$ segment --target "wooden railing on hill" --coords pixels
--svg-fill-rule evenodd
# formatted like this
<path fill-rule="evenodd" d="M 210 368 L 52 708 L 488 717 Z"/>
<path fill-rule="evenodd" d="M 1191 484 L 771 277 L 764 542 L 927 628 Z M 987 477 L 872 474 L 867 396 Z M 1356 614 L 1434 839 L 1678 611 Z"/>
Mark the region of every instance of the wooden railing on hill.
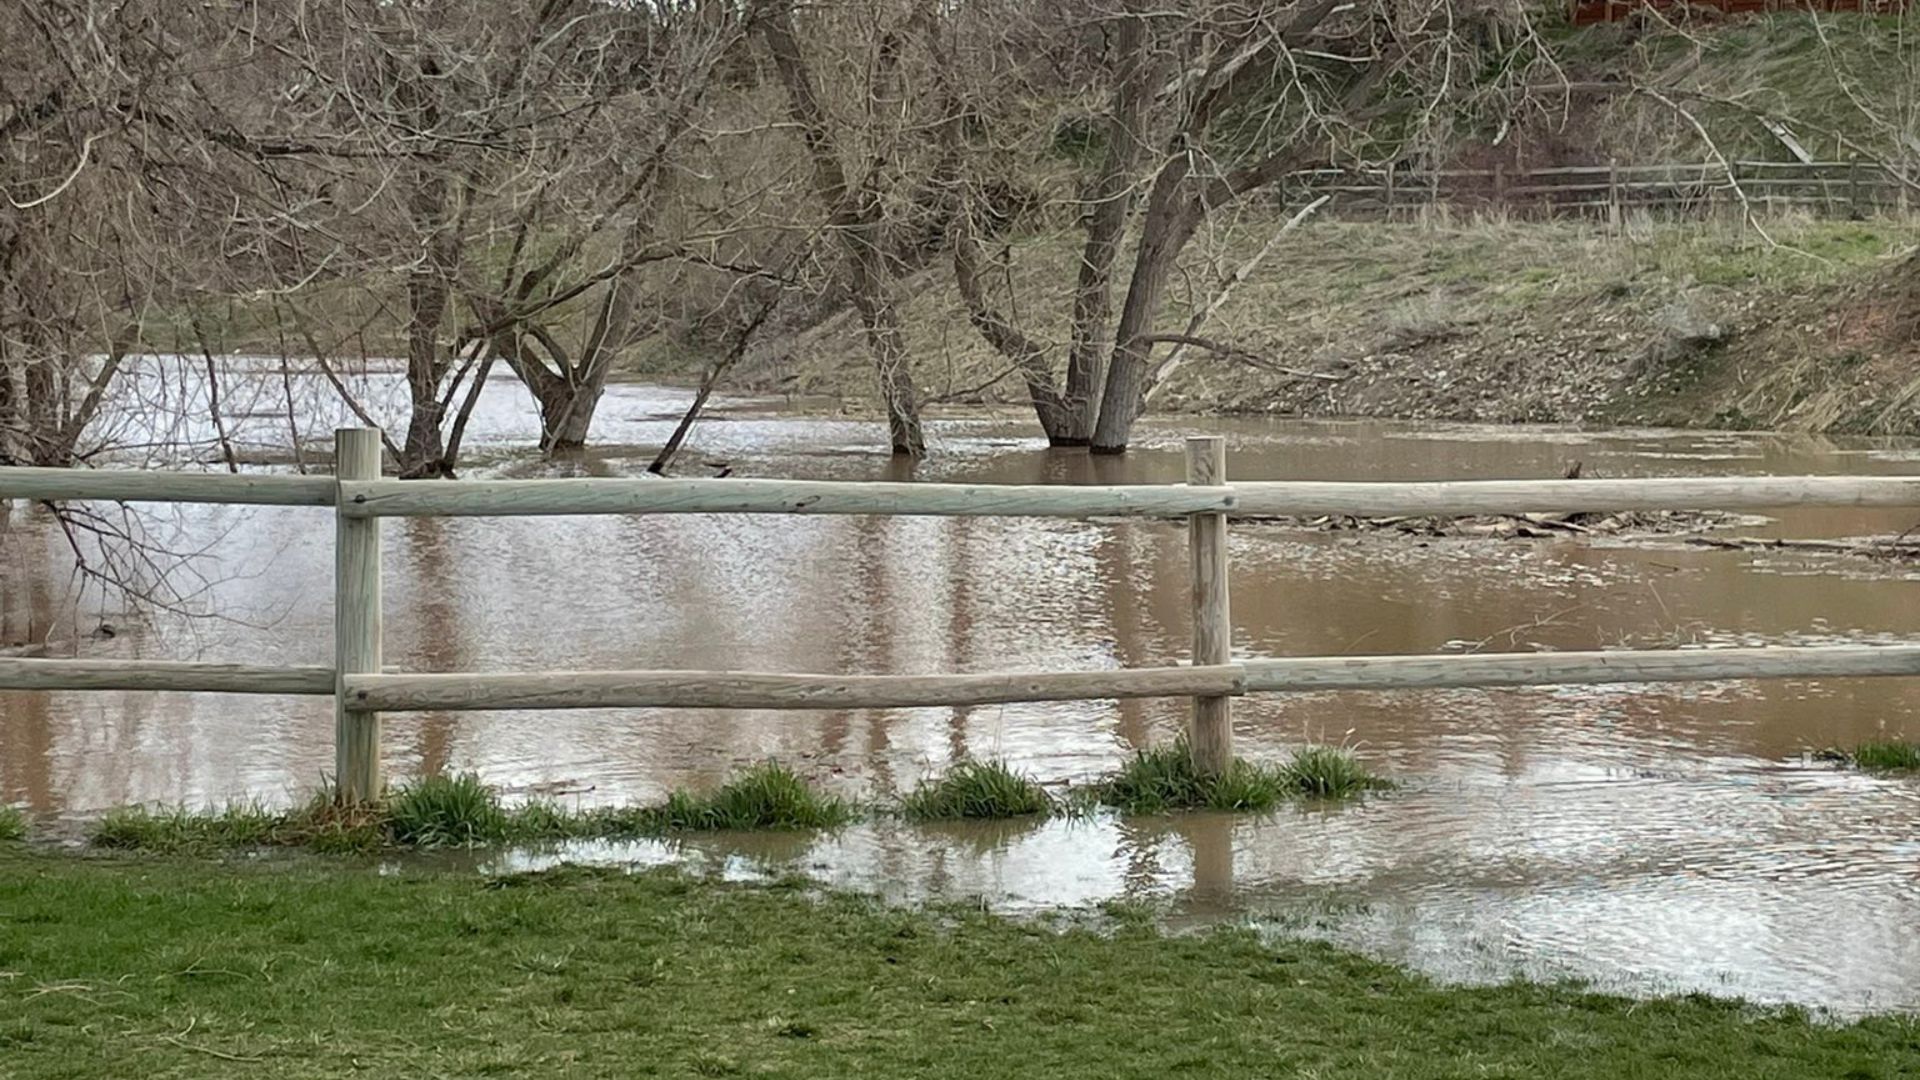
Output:
<path fill-rule="evenodd" d="M 1628 165 L 1612 163 L 1517 170 L 1498 165 L 1485 169 L 1406 170 L 1387 168 L 1305 170 L 1292 174 L 1281 187 L 1282 198 L 1331 194 L 1336 208 L 1347 214 L 1393 214 L 1439 205 L 1529 213 L 1618 219 L 1630 211 L 1660 210 L 1675 213 L 1696 213 L 1746 203 L 1756 209 L 1797 208 L 1831 216 L 1859 216 L 1908 208 L 1911 188 L 1899 175 L 1875 161 L 1774 162 L 1746 161 Z"/>
<path fill-rule="evenodd" d="M 1228 482 L 1224 439 L 1188 439 L 1188 483 L 1181 485 L 1044 486 L 746 480 L 585 479 L 427 482 L 380 479 L 380 436 L 370 428 L 336 432 L 336 477 L 0 468 L 0 499 L 146 501 L 332 507 L 336 533 L 334 665 L 299 667 L 152 660 L 0 659 L 0 689 L 225 692 L 332 696 L 335 702 L 337 786 L 343 800 L 378 796 L 380 713 L 426 710 L 617 708 L 865 709 L 1160 697 L 1193 697 L 1192 746 L 1202 769 L 1223 769 L 1232 754 L 1230 698 L 1251 693 L 1689 681 L 1787 677 L 1920 676 L 1920 645 L 1791 647 L 1513 654 L 1233 658 L 1226 528 L 1234 516 L 1518 514 L 1537 511 L 1750 510 L 1791 506 L 1920 507 L 1920 477 L 1749 477 L 1443 482 Z M 1134 669 L 925 675 L 861 675 L 694 671 L 402 673 L 383 668 L 379 521 L 384 517 L 710 513 L 1186 518 L 1190 529 L 1194 646 L 1190 662 Z"/>
<path fill-rule="evenodd" d="M 1897 14 L 1906 10 L 1906 0 L 1571 0 L 1571 21 L 1576 26 L 1627 20 L 1650 11 L 1665 19 L 1683 19 L 1693 12 L 1702 11 L 1733 15 L 1798 12 Z"/>

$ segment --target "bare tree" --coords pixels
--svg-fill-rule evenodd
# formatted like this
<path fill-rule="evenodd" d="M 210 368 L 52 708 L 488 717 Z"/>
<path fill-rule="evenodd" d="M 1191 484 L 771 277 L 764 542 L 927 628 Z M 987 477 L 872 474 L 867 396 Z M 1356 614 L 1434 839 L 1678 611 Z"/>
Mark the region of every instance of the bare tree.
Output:
<path fill-rule="evenodd" d="M 922 455 L 926 445 L 895 294 L 896 267 L 890 258 L 888 203 L 895 184 L 906 172 L 907 143 L 917 122 L 902 67 L 904 53 L 913 44 L 910 23 L 927 17 L 925 9 L 900 12 L 885 4 L 851 10 L 809 9 L 810 36 L 823 50 L 837 37 L 866 54 L 858 59 L 837 54 L 830 68 L 847 79 L 834 86 L 834 103 L 855 114 L 858 122 L 837 124 L 821 88 L 813 55 L 795 22 L 791 0 L 758 0 L 754 8 L 755 28 L 771 56 L 810 163 L 813 189 L 842 248 L 851 298 L 862 319 L 888 419 L 890 445 L 895 454 Z M 850 172 L 849 161 L 863 161 L 865 172 Z M 848 145 L 856 134 L 865 136 L 858 145 Z"/>
<path fill-rule="evenodd" d="M 956 281 L 976 328 L 1022 370 L 1043 428 L 1053 445 L 1089 445 L 1097 454 L 1122 452 L 1156 377 L 1153 348 L 1178 336 L 1155 331 L 1178 260 L 1202 225 L 1225 208 L 1307 166 L 1390 158 L 1403 150 L 1413 132 L 1438 121 L 1443 101 L 1520 86 L 1540 52 L 1520 5 L 1500 0 L 1470 8 L 1447 0 L 1287 0 L 1225 0 L 1173 9 L 1133 0 L 1116 0 L 1112 6 L 1069 13 L 1099 29 L 1097 71 L 1106 99 L 1098 125 L 1099 158 L 1079 194 L 1086 237 L 1073 289 L 1064 385 L 1045 356 L 1052 350 L 994 306 L 984 286 L 981 255 L 969 222 L 979 218 L 979 176 L 963 176 L 968 202 L 953 231 Z M 967 74 L 988 65 L 950 60 L 940 66 L 954 118 L 946 129 L 950 140 L 990 138 L 995 96 L 1005 97 L 1003 72 L 995 85 L 967 84 Z M 970 31 L 950 19 L 946 31 L 991 40 L 979 22 L 1030 27 L 1012 7 L 974 8 Z M 1465 75 L 1478 52 L 1489 47 L 1509 52 L 1514 70 L 1490 84 Z M 1116 265 L 1132 241 L 1131 273 L 1115 304 Z M 958 149 L 952 156 L 965 167 L 984 159 L 981 153 Z M 1025 48 L 1003 30 L 1000 49 Z"/>
<path fill-rule="evenodd" d="M 122 101 L 143 91 L 145 82 L 171 65 L 137 18 L 93 20 L 83 7 L 9 4 L 0 14 L 0 136 L 0 402 L 0 464 L 67 466 L 88 452 L 82 441 L 130 352 L 137 347 L 139 322 L 161 284 L 154 273 L 152 235 L 166 230 L 154 210 L 166 194 L 153 147 L 120 120 Z"/>
<path fill-rule="evenodd" d="M 404 344 L 408 416 L 405 439 L 393 446 L 403 476 L 452 475 L 467 419 L 494 363 L 505 363 L 528 388 L 540 413 L 543 450 L 575 448 L 585 441 L 612 365 L 645 322 L 639 272 L 649 265 L 698 253 L 724 225 L 666 211 L 675 148 L 687 133 L 722 57 L 739 37 L 736 12 L 720 4 L 603 5 L 588 0 L 394 5 L 370 0 L 315 6 L 303 0 L 248 24 L 244 35 L 256 71 L 227 75 L 208 133 L 257 165 L 256 212 L 234 226 L 257 256 L 253 268 L 311 349 L 325 361 L 327 311 L 311 304 L 342 288 L 370 293 Z M 249 78 L 266 92 L 244 93 Z"/>

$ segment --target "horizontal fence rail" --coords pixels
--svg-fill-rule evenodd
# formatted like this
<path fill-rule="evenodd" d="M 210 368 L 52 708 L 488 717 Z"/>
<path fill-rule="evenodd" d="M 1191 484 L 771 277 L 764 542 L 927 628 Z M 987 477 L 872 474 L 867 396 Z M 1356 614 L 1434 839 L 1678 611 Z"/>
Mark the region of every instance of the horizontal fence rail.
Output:
<path fill-rule="evenodd" d="M 334 507 L 339 496 L 336 480 L 328 476 L 207 473 L 201 474 L 154 471 L 0 467 L 0 499 L 193 503 Z"/>
<path fill-rule="evenodd" d="M 1049 672 L 922 675 L 839 675 L 677 670 L 522 673 L 350 673 L 337 682 L 355 711 L 458 711 L 589 708 L 880 709 L 1320 691 L 1479 688 L 1822 677 L 1920 676 L 1920 645 L 1838 645 L 1571 652 L 1337 656 L 1254 659 L 1218 665 Z M 331 696 L 337 689 L 334 669 L 168 661 L 0 659 L 0 688 L 40 690 L 176 691 Z"/>
<path fill-rule="evenodd" d="M 1080 486 L 1054 485 L 989 485 L 877 482 L 757 480 L 752 479 L 678 480 L 636 478 L 614 479 L 473 481 L 456 484 L 424 484 L 408 481 L 341 483 L 341 513 L 351 516 L 497 516 L 624 514 L 776 514 L 1088 517 L 1125 516 L 1173 517 L 1227 509 L 1232 502 L 1229 490 L 1168 485 Z"/>
<path fill-rule="evenodd" d="M 833 515 L 1089 517 L 1180 517 L 1221 512 L 1235 517 L 1405 514 L 1462 516 L 1538 512 L 1594 512 L 1644 510 L 1748 510 L 1787 507 L 1892 507 L 1920 505 L 1920 477 L 1800 477 L 1386 482 L 1254 481 L 1220 486 L 1150 485 L 1081 486 L 704 479 L 690 480 L 616 479 L 482 481 L 430 484 L 413 481 L 342 482 L 340 513 L 348 517 L 417 516 L 533 516 L 628 514 L 800 514 Z"/>
<path fill-rule="evenodd" d="M 1280 692 L 1478 688 L 1666 682 L 1690 682 L 1766 678 L 1920 676 L 1920 646 L 1883 646 L 1801 646 L 1504 654 L 1445 654 L 1429 656 L 1366 656 L 1248 660 L 1244 663 L 1247 692 Z"/>
<path fill-rule="evenodd" d="M 354 708 L 384 711 L 597 708 L 878 709 L 1168 697 L 1239 695 L 1246 691 L 1247 671 L 1238 664 L 1061 672 L 916 675 L 855 675 L 789 674 L 713 671 L 652 671 L 521 674 L 374 674 L 345 676 L 342 686 Z"/>
<path fill-rule="evenodd" d="M 334 695 L 337 689 L 335 671 L 330 667 L 275 667 L 255 665 L 180 661 L 17 658 L 0 658 L 0 688 L 24 690 L 131 690 L 303 695 Z"/>
<path fill-rule="evenodd" d="M 343 800 L 378 797 L 379 715 L 386 712 L 596 708 L 881 709 L 1173 697 L 1193 699 L 1195 763 L 1215 770 L 1231 759 L 1230 699 L 1252 693 L 1479 688 L 1778 678 L 1920 676 L 1920 645 L 1853 645 L 1549 653 L 1230 658 L 1226 521 L 1232 519 L 1342 515 L 1460 516 L 1552 512 L 1920 506 L 1920 477 L 1818 476 L 1406 482 L 1229 481 L 1221 439 L 1189 439 L 1188 484 L 1077 486 L 617 478 L 440 482 L 380 480 L 378 432 L 349 428 L 336 434 L 342 475 L 326 477 L 0 468 L 0 499 L 149 501 L 333 507 L 336 519 L 336 662 L 329 667 L 130 660 L 0 658 L 0 690 L 171 691 L 330 696 L 336 708 L 336 771 Z M 708 513 L 1183 518 L 1190 522 L 1196 663 L 1107 670 L 894 675 L 681 671 L 398 673 L 382 668 L 379 523 L 384 517 Z"/>

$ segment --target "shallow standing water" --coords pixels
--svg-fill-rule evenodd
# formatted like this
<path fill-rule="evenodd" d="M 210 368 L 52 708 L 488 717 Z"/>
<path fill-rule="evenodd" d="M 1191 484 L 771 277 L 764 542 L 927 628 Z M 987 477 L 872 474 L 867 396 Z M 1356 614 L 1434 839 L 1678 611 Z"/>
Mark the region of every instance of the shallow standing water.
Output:
<path fill-rule="evenodd" d="M 1235 703 L 1241 753 L 1274 757 L 1307 740 L 1349 741 L 1405 790 L 1348 808 L 1291 808 L 1272 817 L 1063 822 L 1027 828 L 921 829 L 869 824 L 826 838 L 752 837 L 571 850 L 570 856 L 637 862 L 694 857 L 733 866 L 794 865 L 828 882 L 909 897 L 972 895 L 1015 910 L 1133 898 L 1165 902 L 1176 920 L 1250 916 L 1282 930 L 1315 932 L 1449 977 L 1574 976 L 1633 991 L 1696 989 L 1855 1011 L 1920 1005 L 1920 784 L 1850 774 L 1804 760 L 1808 748 L 1920 732 L 1920 686 L 1907 679 L 1248 697 Z M 1184 531 L 1169 523 L 905 518 L 611 517 L 387 522 L 387 663 L 420 671 L 647 668 L 918 672 L 1140 665 L 1180 660 L 1188 648 Z M 1570 541 L 1421 541 L 1240 526 L 1232 534 L 1235 649 L 1246 655 L 1920 640 L 1920 590 L 1909 571 L 1858 560 Z M 511 791 L 592 802 L 652 800 L 674 785 L 713 783 L 738 764 L 773 755 L 862 796 L 895 794 L 964 755 L 999 756 L 1049 782 L 1084 781 L 1184 724 L 1181 701 L 829 713 L 638 710 L 392 716 L 385 762 L 393 777 L 469 768 Z M 1148 424 L 1133 452 L 1118 460 L 1047 451 L 1018 413 L 936 421 L 937 456 L 910 473 L 918 479 L 993 482 L 1177 482 L 1185 434 L 1226 433 L 1232 476 L 1244 479 L 1413 479 L 1552 476 L 1577 458 L 1590 476 L 1905 472 L 1920 468 L 1920 445 L 1767 435 L 1165 419 Z M 326 700 L 177 695 L 0 693 L 0 799 L 65 819 L 128 803 L 295 798 L 331 766 L 331 714 Z M 141 628 L 74 597 L 63 540 L 36 511 L 15 505 L 0 537 L 0 644 L 44 642 L 50 654 L 329 663 L 332 525 L 326 510 L 155 509 L 147 526 L 176 549 L 212 545 L 219 559 L 199 564 L 216 619 L 165 618 Z M 739 400 L 699 426 L 682 471 L 794 477 L 903 478 L 908 471 L 875 451 L 875 425 Z M 617 385 L 603 406 L 602 447 L 573 463 L 529 461 L 534 422 L 512 383 L 496 383 L 475 419 L 473 475 L 629 474 L 642 469 L 688 395 L 678 390 Z M 1920 512 L 1802 511 L 1742 532 L 1822 537 L 1901 532 Z M 263 401 L 233 423 L 242 450 L 286 452 L 285 419 Z"/>

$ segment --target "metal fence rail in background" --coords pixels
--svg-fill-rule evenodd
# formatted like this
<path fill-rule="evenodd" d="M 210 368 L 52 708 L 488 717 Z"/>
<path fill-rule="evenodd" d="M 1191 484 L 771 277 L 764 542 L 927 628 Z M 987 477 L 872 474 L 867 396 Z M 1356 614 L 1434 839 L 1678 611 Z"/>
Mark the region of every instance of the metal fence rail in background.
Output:
<path fill-rule="evenodd" d="M 1186 485 L 1042 486 L 747 480 L 592 479 L 443 482 L 381 480 L 379 432 L 369 428 L 336 432 L 336 477 L 252 476 L 0 468 L 0 499 L 200 502 L 332 508 L 336 527 L 335 660 L 332 667 L 284 667 L 152 660 L 0 659 L 0 689 L 219 692 L 325 695 L 336 701 L 336 781 L 342 799 L 364 802 L 379 795 L 380 714 L 424 710 L 606 708 L 873 709 L 1156 697 L 1192 697 L 1192 745 L 1200 768 L 1219 771 L 1232 758 L 1231 697 L 1254 693 L 1920 675 L 1920 646 L 1835 646 L 1517 654 L 1232 658 L 1226 531 L 1232 517 L 1412 514 L 1460 515 L 1554 511 L 1740 510 L 1801 506 L 1920 507 L 1920 477 L 1743 477 L 1393 483 L 1229 482 L 1222 438 L 1190 438 Z M 381 652 L 380 520 L 386 516 L 742 513 L 1184 518 L 1189 522 L 1194 639 L 1190 663 L 1133 669 L 922 675 L 857 675 L 698 671 L 397 673 L 384 670 Z"/>

